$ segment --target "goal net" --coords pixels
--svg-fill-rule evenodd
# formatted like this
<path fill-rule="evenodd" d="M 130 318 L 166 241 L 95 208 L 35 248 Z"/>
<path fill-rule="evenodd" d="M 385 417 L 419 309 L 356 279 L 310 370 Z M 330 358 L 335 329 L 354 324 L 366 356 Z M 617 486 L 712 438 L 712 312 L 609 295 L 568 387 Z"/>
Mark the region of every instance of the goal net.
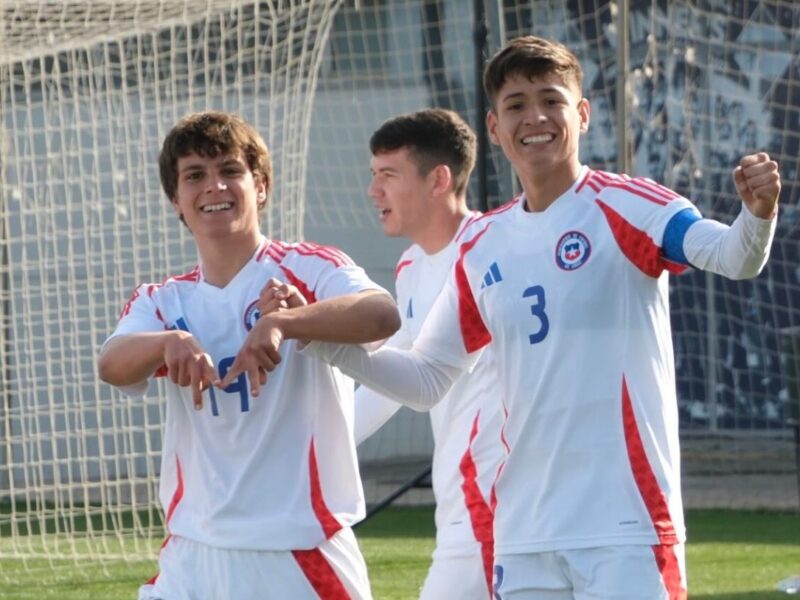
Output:
<path fill-rule="evenodd" d="M 274 202 L 261 225 L 272 238 L 302 239 L 309 124 L 321 57 L 339 0 L 135 0 L 1 1 L 0 6 L 0 493 L 0 559 L 17 558 L 27 570 L 57 571 L 54 567 L 79 559 L 96 567 L 107 561 L 154 557 L 164 532 L 156 494 L 163 415 L 163 394 L 153 393 L 143 402 L 128 402 L 96 379 L 94 365 L 99 347 L 117 320 L 120 309 L 136 285 L 189 269 L 197 259 L 189 234 L 178 223 L 160 187 L 156 160 L 162 139 L 176 121 L 188 112 L 210 108 L 235 111 L 254 124 L 268 142 L 275 164 Z M 0 567 L 0 586 L 16 577 L 13 567 Z"/>
<path fill-rule="evenodd" d="M 797 417 L 798 395 L 791 345 L 800 322 L 798 174 L 800 83 L 800 5 L 789 0 L 767 0 L 760 2 L 630 0 L 626 31 L 620 26 L 622 3 L 605 0 L 485 1 L 489 37 L 484 56 L 494 53 L 507 38 L 531 33 L 558 39 L 575 50 L 585 69 L 585 92 L 592 104 L 591 128 L 582 142 L 582 160 L 595 168 L 620 171 L 618 138 L 625 139 L 631 174 L 649 176 L 692 198 L 706 215 L 730 223 L 741 206 L 730 176 L 740 156 L 763 148 L 780 163 L 784 184 L 779 225 L 771 260 L 765 272 L 754 281 L 734 282 L 695 271 L 672 279 L 671 298 L 683 445 L 686 498 L 688 506 L 797 508 L 800 504 L 791 417 Z M 326 53 L 312 123 L 314 169 L 310 171 L 306 234 L 338 244 L 391 286 L 393 265 L 407 242 L 383 238 L 367 194 L 368 137 L 384 119 L 429 105 L 457 109 L 477 129 L 484 119 L 477 109 L 474 2 L 401 0 L 365 3 L 339 11 Z M 429 460 L 432 447 L 427 417 L 405 410 L 359 449 L 370 493 L 380 498 L 386 479 L 398 486 Z M 486 171 L 490 207 L 506 201 L 517 191 L 514 177 L 499 149 L 491 148 Z M 472 205 L 478 207 L 477 172 L 469 192 Z M 618 79 L 627 88 L 627 104 L 617 101 Z M 628 67 L 619 67 L 622 47 L 628 54 Z M 413 499 L 430 502 L 429 492 Z"/>

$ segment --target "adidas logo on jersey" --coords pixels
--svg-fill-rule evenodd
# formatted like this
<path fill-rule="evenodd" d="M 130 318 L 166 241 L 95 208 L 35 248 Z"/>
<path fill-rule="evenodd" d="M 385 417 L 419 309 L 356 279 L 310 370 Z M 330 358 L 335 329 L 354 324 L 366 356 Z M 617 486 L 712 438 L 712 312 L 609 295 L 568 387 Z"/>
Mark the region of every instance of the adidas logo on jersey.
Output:
<path fill-rule="evenodd" d="M 489 269 L 485 274 L 481 285 L 481 289 L 488 287 L 494 284 L 499 282 L 503 279 L 498 266 L 495 261 L 489 268 Z"/>

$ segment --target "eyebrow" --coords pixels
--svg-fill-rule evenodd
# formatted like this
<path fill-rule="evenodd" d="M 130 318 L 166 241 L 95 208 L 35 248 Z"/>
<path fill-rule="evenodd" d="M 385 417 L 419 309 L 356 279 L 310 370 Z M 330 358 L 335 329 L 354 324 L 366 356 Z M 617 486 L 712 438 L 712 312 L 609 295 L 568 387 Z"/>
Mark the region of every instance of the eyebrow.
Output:
<path fill-rule="evenodd" d="M 190 163 L 179 170 L 179 173 L 182 173 L 192 171 L 204 171 L 208 166 L 204 163 Z M 228 158 L 218 165 L 222 168 L 233 166 L 241 167 L 242 168 L 246 168 L 246 165 L 245 165 L 235 158 Z"/>
<path fill-rule="evenodd" d="M 395 173 L 399 172 L 397 168 L 390 166 L 384 166 L 377 169 L 375 169 L 371 168 L 370 171 L 374 174 L 384 173 L 388 172 L 391 173 Z"/>
<path fill-rule="evenodd" d="M 566 96 L 560 87 L 552 86 L 547 86 L 549 87 L 542 88 L 536 91 L 535 95 L 543 95 L 547 94 L 552 93 L 558 94 L 559 96 L 566 97 Z M 527 94 L 521 91 L 517 92 L 513 92 L 506 95 L 501 98 L 501 102 L 505 102 L 519 97 L 523 97 Z"/>

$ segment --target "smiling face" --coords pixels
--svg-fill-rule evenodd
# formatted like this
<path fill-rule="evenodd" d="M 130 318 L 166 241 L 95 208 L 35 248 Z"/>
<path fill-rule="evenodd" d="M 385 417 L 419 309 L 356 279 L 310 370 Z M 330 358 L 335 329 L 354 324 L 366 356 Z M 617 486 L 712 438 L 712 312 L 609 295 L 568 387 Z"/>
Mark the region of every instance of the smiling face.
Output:
<path fill-rule="evenodd" d="M 370 163 L 372 178 L 368 192 L 380 214 L 380 219 L 385 235 L 392 237 L 404 236 L 413 240 L 428 222 L 428 212 L 436 183 L 435 168 L 426 175 L 421 174 L 407 147 L 392 151 L 379 153 L 373 156 Z"/>
<path fill-rule="evenodd" d="M 588 130 L 590 110 L 588 101 L 581 96 L 577 84 L 568 84 L 557 74 L 551 73 L 530 79 L 522 74 L 509 77 L 498 91 L 492 109 L 487 116 L 487 126 L 492 143 L 499 144 L 519 175 L 559 177 L 567 172 L 575 174 L 580 167 L 578 155 L 580 136 Z"/>
<path fill-rule="evenodd" d="M 177 159 L 177 184 L 172 201 L 173 208 L 183 220 L 198 242 L 208 239 L 229 239 L 233 237 L 248 239 L 257 239 L 259 235 L 259 208 L 266 200 L 266 188 L 264 182 L 254 176 L 245 159 L 240 155 L 222 155 L 211 158 L 192 153 Z"/>

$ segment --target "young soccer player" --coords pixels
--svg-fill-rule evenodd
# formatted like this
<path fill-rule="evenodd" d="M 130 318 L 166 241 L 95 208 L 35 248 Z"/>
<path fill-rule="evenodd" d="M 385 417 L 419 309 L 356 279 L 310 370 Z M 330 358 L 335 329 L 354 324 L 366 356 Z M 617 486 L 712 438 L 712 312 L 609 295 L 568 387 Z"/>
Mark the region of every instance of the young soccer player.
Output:
<path fill-rule="evenodd" d="M 233 114 L 210 111 L 185 116 L 167 135 L 159 158 L 162 186 L 180 220 L 190 229 L 197 246 L 200 264 L 188 273 L 138 287 L 122 312 L 119 323 L 101 351 L 98 362 L 100 378 L 133 394 L 143 393 L 151 376 L 168 376 L 160 489 L 169 535 L 159 555 L 160 574 L 140 589 L 140 600 L 184 598 L 208 599 L 371 598 L 365 565 L 350 528 L 365 512 L 352 433 L 352 382 L 319 360 L 289 351 L 282 362 L 276 350 L 283 339 L 290 348 L 296 338 L 334 340 L 361 343 L 387 338 L 400 326 L 394 302 L 339 250 L 310 243 L 290 244 L 267 239 L 259 231 L 259 214 L 269 198 L 273 174 L 268 150 L 255 129 Z M 261 289 L 270 278 L 291 282 L 308 296 L 309 306 L 259 317 L 256 305 Z M 237 358 L 244 371 L 222 385 L 221 380 Z M 265 365 L 274 370 L 266 382 Z"/>
<path fill-rule="evenodd" d="M 401 330 L 386 344 L 400 348 L 410 348 L 456 260 L 460 233 L 480 214 L 468 211 L 466 200 L 468 181 L 475 162 L 476 142 L 474 133 L 455 111 L 427 109 L 388 120 L 375 131 L 370 140 L 372 180 L 368 192 L 378 211 L 385 235 L 392 237 L 404 236 L 414 242 L 400 257 L 396 271 L 396 293 L 402 321 Z M 492 383 L 491 352 L 484 353 L 473 372 L 459 379 L 439 404 L 429 411 L 434 443 L 432 484 L 435 501 L 436 544 L 432 563 L 420 595 L 421 600 L 486 597 L 491 587 L 493 556 L 491 490 L 504 451 L 500 436 L 501 414 Z M 355 432 L 357 442 L 361 442 L 383 425 L 401 405 L 363 386 L 356 391 Z"/>
<path fill-rule="evenodd" d="M 387 120 L 373 134 L 370 141 L 372 181 L 368 191 L 380 215 L 384 233 L 390 237 L 406 237 L 415 243 L 402 254 L 397 266 L 396 288 L 398 305 L 402 308 L 400 330 L 385 343 L 389 347 L 410 348 L 457 258 L 460 234 L 481 214 L 467 209 L 466 196 L 468 181 L 475 161 L 476 141 L 474 133 L 456 112 L 440 109 L 426 109 Z M 501 404 L 495 399 L 491 352 L 485 352 L 472 372 L 461 377 L 430 413 L 434 444 L 432 484 L 436 505 L 436 545 L 431 566 L 420 594 L 420 600 L 438 600 L 442 598 L 485 598 L 491 590 L 493 555 L 491 489 L 504 453 L 501 437 Z M 399 410 L 402 405 L 362 385 L 355 393 L 355 437 L 358 444 L 373 434 Z M 303 298 L 291 285 L 272 280 L 264 292 L 259 308 L 262 315 L 281 308 L 303 305 Z"/>
<path fill-rule="evenodd" d="M 678 418 L 668 300 L 668 273 L 695 267 L 736 279 L 756 276 L 766 263 L 774 232 L 781 184 L 777 165 L 764 152 L 743 157 L 732 173 L 743 207 L 731 226 L 702 218 L 692 202 L 650 180 L 591 170 L 578 161 L 579 139 L 589 126 L 590 105 L 582 95 L 582 71 L 574 54 L 561 44 L 531 36 L 514 39 L 488 62 L 483 81 L 492 106 L 486 120 L 490 136 L 512 163 L 524 193 L 477 223 L 461 245 L 455 268 L 409 353 L 388 348 L 369 354 L 353 346 L 311 344 L 306 350 L 343 366 L 350 373 L 396 399 L 435 402 L 454 378 L 473 364 L 483 347 L 494 345 L 501 397 L 508 415 L 503 430 L 510 452 L 496 483 L 494 599 L 593 599 L 685 599 L 684 532 L 680 485 Z"/>

